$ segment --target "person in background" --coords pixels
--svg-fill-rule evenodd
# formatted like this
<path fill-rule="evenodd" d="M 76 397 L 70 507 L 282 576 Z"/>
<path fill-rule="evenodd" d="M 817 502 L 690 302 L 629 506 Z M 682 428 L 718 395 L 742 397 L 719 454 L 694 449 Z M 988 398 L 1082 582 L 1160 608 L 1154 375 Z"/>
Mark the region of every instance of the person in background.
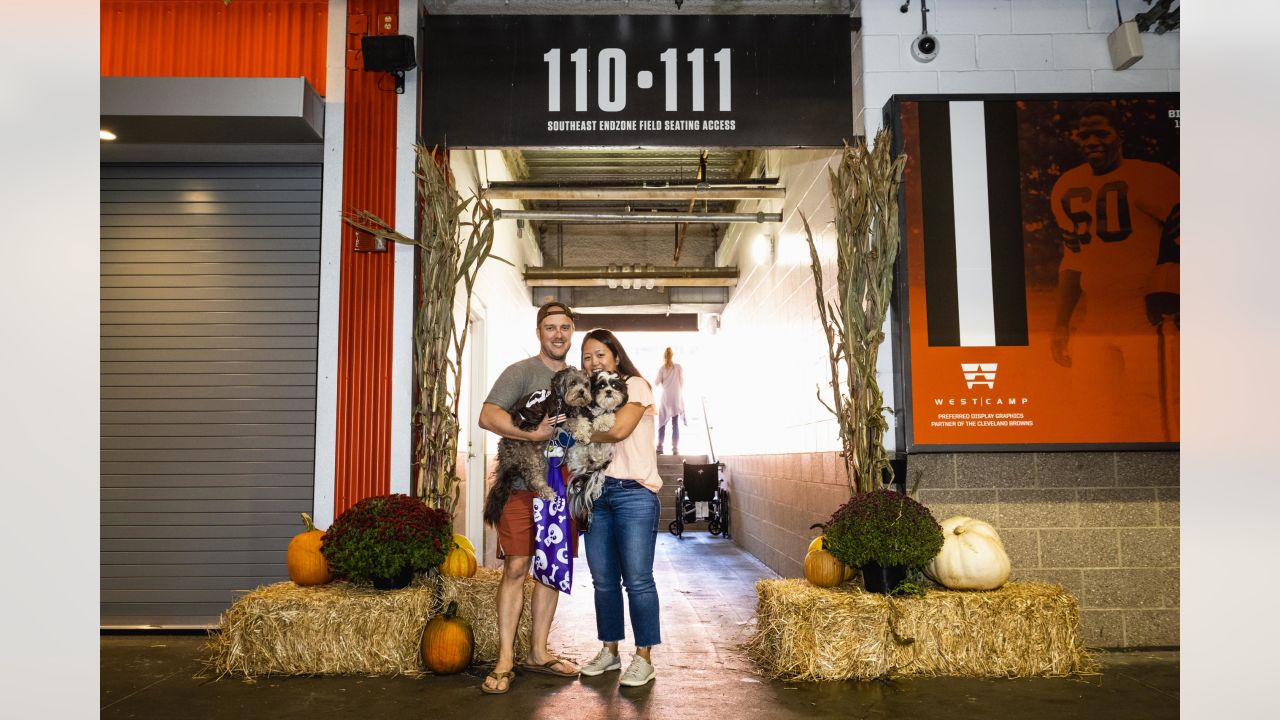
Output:
<path fill-rule="evenodd" d="M 679 455 L 679 421 L 686 417 L 683 401 L 683 370 L 681 365 L 673 362 L 673 348 L 667 347 L 664 352 L 664 363 L 656 374 L 654 386 L 662 388 L 662 399 L 659 406 L 657 454 L 663 454 L 667 422 L 671 424 L 672 447 L 672 455 Z"/>
<path fill-rule="evenodd" d="M 652 647 L 661 642 L 659 602 L 653 571 L 660 505 L 657 494 L 662 484 L 652 443 L 655 411 L 652 391 L 612 332 L 597 328 L 585 334 L 582 346 L 582 368 L 589 373 L 601 370 L 616 372 L 627 382 L 628 403 L 617 410 L 612 429 L 594 432 L 590 441 L 616 443 L 600 496 L 594 501 L 590 526 L 585 535 L 586 554 L 593 584 L 598 638 L 603 644 L 596 656 L 580 668 L 583 675 L 594 676 L 622 667 L 617 645 L 624 638 L 622 588 L 625 584 L 636 651 L 619 681 L 623 686 L 643 686 L 656 677 L 651 654 Z"/>
<path fill-rule="evenodd" d="M 512 421 L 510 413 L 519 401 L 538 390 L 549 390 L 554 373 L 566 367 L 565 359 L 572 343 L 574 328 L 573 314 L 567 305 L 550 301 L 539 308 L 536 319 L 536 331 L 540 346 L 540 353 L 507 367 L 495 382 L 482 407 L 479 423 L 481 428 L 513 440 L 546 441 L 552 437 L 555 425 L 564 418 L 546 416 L 534 431 L 521 431 Z M 503 507 L 496 529 L 498 536 L 498 557 L 503 560 L 503 572 L 497 594 L 497 617 L 499 632 L 499 655 L 494 670 L 485 679 L 480 689 L 487 694 L 506 694 L 515 674 L 514 641 L 524 602 L 523 587 L 534 553 L 533 491 L 523 483 L 514 487 Z M 548 648 L 549 631 L 558 603 L 559 591 L 541 583 L 534 583 L 531 601 L 532 628 L 528 654 L 520 670 L 576 678 L 579 669 L 574 663 L 552 654 Z"/>

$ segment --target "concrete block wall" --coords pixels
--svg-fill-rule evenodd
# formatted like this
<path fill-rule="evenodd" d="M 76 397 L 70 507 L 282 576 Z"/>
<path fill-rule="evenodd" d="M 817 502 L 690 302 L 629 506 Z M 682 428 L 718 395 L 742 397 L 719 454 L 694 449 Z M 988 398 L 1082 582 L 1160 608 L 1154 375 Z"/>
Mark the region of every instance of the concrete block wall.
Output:
<path fill-rule="evenodd" d="M 1124 71 L 1112 70 L 1106 36 L 1117 27 L 1115 0 L 1041 0 L 1017 3 L 1010 0 L 949 0 L 929 4 L 928 29 L 939 41 L 939 55 L 928 64 L 915 61 L 909 47 L 921 31 L 920 4 L 914 1 L 908 13 L 899 13 L 899 2 L 861 2 L 859 8 L 863 21 L 860 39 L 862 76 L 854 87 L 862 94 L 863 117 L 855 117 L 855 127 L 864 127 L 869 137 L 880 127 L 884 105 L 893 94 L 1032 93 L 1156 91 L 1179 90 L 1179 33 L 1142 33 L 1144 58 Z M 1143 0 L 1120 0 L 1120 10 L 1126 20 L 1150 8 Z"/>
<path fill-rule="evenodd" d="M 939 520 L 961 513 L 990 521 L 1000 532 L 1014 566 L 1014 578 L 1061 583 L 1080 600 L 1083 641 L 1094 647 L 1178 646 L 1179 637 L 1179 454 L 1175 452 L 958 454 L 912 455 L 908 462 L 908 488 L 918 487 L 915 497 L 931 509 Z"/>
<path fill-rule="evenodd" d="M 850 495 L 842 460 L 833 452 L 735 455 L 719 458 L 727 464 L 724 473 L 730 492 L 730 521 L 733 541 L 783 577 L 803 577 L 803 563 L 808 544 L 819 532 L 809 529 L 812 524 L 825 522 L 836 508 L 849 500 Z"/>
<path fill-rule="evenodd" d="M 910 455 L 906 487 L 941 520 L 960 514 L 991 522 L 1000 533 L 1012 561 L 1014 579 L 1059 583 L 1076 596 L 1081 608 L 1081 634 L 1087 646 L 1105 648 L 1166 647 L 1179 645 L 1179 458 L 1176 452 L 1100 452 L 1092 453 L 967 453 Z M 835 452 L 742 456 L 725 457 L 730 479 L 734 541 L 785 577 L 802 577 L 804 552 L 814 534 L 809 525 L 826 520 L 849 496 L 841 462 Z"/>

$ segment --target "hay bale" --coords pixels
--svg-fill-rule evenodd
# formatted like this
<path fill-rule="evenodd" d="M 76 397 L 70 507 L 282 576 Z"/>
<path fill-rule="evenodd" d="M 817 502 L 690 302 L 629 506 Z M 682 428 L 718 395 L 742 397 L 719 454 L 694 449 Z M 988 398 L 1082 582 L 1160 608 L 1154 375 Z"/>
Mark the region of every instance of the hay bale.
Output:
<path fill-rule="evenodd" d="M 931 590 L 923 597 L 894 598 L 866 592 L 852 582 L 830 589 L 819 588 L 802 579 L 758 580 L 757 629 L 743 648 L 764 674 L 776 678 L 795 680 L 870 679 L 893 676 L 1019 677 L 1095 674 L 1097 665 L 1078 638 L 1079 614 L 1075 598 L 1058 585 L 1028 582 L 1009 583 L 999 590 L 984 592 Z"/>
<path fill-rule="evenodd" d="M 213 632 L 206 646 L 206 671 L 218 678 L 229 674 L 250 677 L 272 675 L 337 675 L 341 674 L 422 676 L 425 672 L 420 661 L 420 639 L 428 619 L 451 600 L 458 601 L 460 616 L 471 622 L 476 641 L 476 662 L 497 660 L 496 593 L 501 571 L 482 567 L 473 578 L 418 576 L 407 589 L 384 591 L 343 582 L 304 588 L 288 582 L 259 587 L 240 598 L 222 615 L 220 629 Z M 525 609 L 517 629 L 516 656 L 523 658 L 530 630 L 529 600 L 534 580 L 527 578 L 524 585 Z M 436 605 L 437 581 L 444 604 Z"/>

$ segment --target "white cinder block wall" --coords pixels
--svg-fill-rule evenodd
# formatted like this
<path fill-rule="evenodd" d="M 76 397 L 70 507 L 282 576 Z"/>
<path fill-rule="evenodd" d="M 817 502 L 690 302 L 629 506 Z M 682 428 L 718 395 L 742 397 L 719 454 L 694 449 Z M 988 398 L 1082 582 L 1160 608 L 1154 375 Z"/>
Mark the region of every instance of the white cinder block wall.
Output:
<path fill-rule="evenodd" d="M 737 266 L 741 274 L 712 341 L 723 371 L 711 380 L 708 410 L 716 446 L 725 454 L 813 452 L 838 448 L 838 433 L 833 417 L 818 403 L 814 392 L 830 383 L 826 341 L 819 324 L 814 281 L 800 213 L 807 218 L 823 259 L 825 292 L 833 300 L 835 275 L 833 210 L 829 197 L 827 171 L 839 158 L 838 152 L 785 150 L 766 152 L 766 174 L 779 177 L 787 192 L 786 200 L 747 205 L 743 211 L 782 212 L 782 224 L 734 224 L 727 232 L 716 263 Z"/>
<path fill-rule="evenodd" d="M 1179 90 L 1179 33 L 1142 33 L 1144 58 L 1125 71 L 1112 71 L 1106 36 L 1118 26 L 1114 0 L 930 0 L 927 27 L 939 40 L 939 56 L 927 65 L 912 58 L 909 47 L 921 30 L 920 0 L 912 0 L 909 13 L 899 13 L 900 2 L 870 0 L 859 3 L 863 22 L 861 34 L 863 117 L 855 118 L 855 126 L 865 128 L 869 137 L 881 126 L 883 108 L 893 94 L 1032 93 L 1171 91 Z M 1151 7 L 1142 0 L 1120 0 L 1121 13 L 1127 20 Z"/>

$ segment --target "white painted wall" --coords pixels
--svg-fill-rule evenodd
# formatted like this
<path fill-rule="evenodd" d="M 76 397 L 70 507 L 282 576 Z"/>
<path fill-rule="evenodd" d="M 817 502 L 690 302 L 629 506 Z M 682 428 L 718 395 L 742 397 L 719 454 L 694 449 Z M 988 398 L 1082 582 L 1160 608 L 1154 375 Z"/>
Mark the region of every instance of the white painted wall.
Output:
<path fill-rule="evenodd" d="M 743 211 L 782 212 L 782 224 L 735 224 L 728 229 L 717 264 L 738 266 L 741 277 L 722 316 L 719 331 L 710 338 L 720 364 L 708 397 L 708 415 L 713 423 L 718 455 L 807 452 L 839 449 L 838 432 L 833 416 L 816 400 L 819 386 L 830 403 L 827 341 L 819 323 L 814 281 L 801 215 L 807 218 L 822 259 L 826 299 L 834 299 L 835 261 L 833 213 L 826 171 L 839 159 L 839 153 L 823 150 L 766 152 L 766 174 L 778 177 L 787 190 L 786 200 L 763 201 Z"/>
<path fill-rule="evenodd" d="M 318 316 L 317 383 L 313 518 L 318 528 L 327 529 L 333 520 L 336 465 L 337 361 L 340 283 L 342 184 L 343 179 L 346 15 L 346 0 L 333 0 L 329 5 L 326 57 L 326 83 L 321 222 L 320 286 Z"/>
<path fill-rule="evenodd" d="M 473 304 L 485 315 L 487 370 L 486 377 L 464 377 L 463 384 L 478 383 L 483 387 L 482 397 L 500 372 L 511 363 L 536 354 L 539 348 L 535 330 L 535 310 L 521 273 L 526 265 L 541 265 L 542 261 L 531 227 L 526 226 L 522 237 L 517 237 L 516 221 L 504 220 L 496 223 L 493 254 L 509 261 L 511 265 L 492 258 L 482 267 L 474 292 Z M 491 181 L 506 181 L 514 179 L 508 171 L 499 151 L 494 150 L 452 151 L 451 163 L 458 189 L 465 199 L 474 189 L 485 186 Z M 491 457 L 496 451 L 497 436 L 485 432 L 484 451 Z M 521 208 L 519 201 L 494 201 L 495 208 L 514 209 Z M 482 432 L 473 427 L 464 427 L 459 446 L 465 448 L 471 433 Z"/>
<path fill-rule="evenodd" d="M 389 485 L 391 493 L 413 494 L 413 480 L 411 476 L 413 393 L 413 289 L 415 248 L 411 245 L 395 244 L 387 250 L 394 254 L 391 382 L 390 472 Z M 417 104 L 419 71 L 415 69 L 405 72 L 405 92 L 397 97 L 395 196 L 395 226 L 401 233 L 412 236 L 418 211 L 416 199 L 416 172 Z M 416 35 L 418 12 L 417 0 L 400 0 L 398 24 L 402 33 Z"/>
<path fill-rule="evenodd" d="M 863 22 L 861 36 L 864 106 L 863 118 L 855 118 L 855 127 L 865 127 L 869 138 L 881 125 L 883 107 L 893 94 L 1028 93 L 1178 91 L 1180 33 L 1142 33 L 1144 58 L 1125 71 L 1112 70 L 1106 36 L 1117 27 L 1115 0 L 935 0 L 929 1 L 928 30 L 939 39 L 939 56 L 927 65 L 912 58 L 909 47 L 921 29 L 919 0 L 912 1 L 910 13 L 899 13 L 900 3 L 876 0 L 859 3 Z M 1151 7 L 1142 0 L 1120 0 L 1121 13 L 1126 20 Z"/>

